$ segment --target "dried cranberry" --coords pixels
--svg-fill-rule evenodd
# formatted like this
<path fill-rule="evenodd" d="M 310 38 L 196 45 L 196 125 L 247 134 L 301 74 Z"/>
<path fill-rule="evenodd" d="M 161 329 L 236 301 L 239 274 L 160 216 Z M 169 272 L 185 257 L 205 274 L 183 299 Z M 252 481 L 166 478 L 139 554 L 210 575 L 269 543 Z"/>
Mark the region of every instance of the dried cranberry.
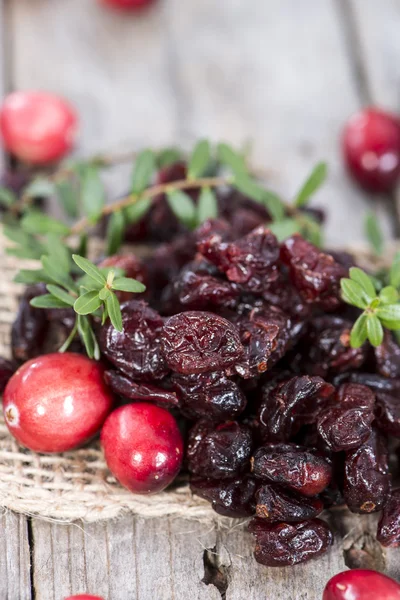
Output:
<path fill-rule="evenodd" d="M 168 373 L 168 368 L 163 358 L 159 342 L 163 320 L 157 312 L 147 306 L 145 302 L 133 300 L 122 305 L 121 308 L 123 324 L 123 331 L 119 332 L 110 324 L 101 328 L 99 336 L 99 342 L 102 353 L 119 369 L 134 380 L 143 381 L 149 381 L 161 379 Z"/>
<path fill-rule="evenodd" d="M 147 383 L 136 383 L 128 377 L 117 371 L 111 370 L 107 370 L 104 375 L 105 383 L 111 388 L 113 392 L 123 397 L 131 400 L 140 401 L 153 402 L 161 406 L 172 407 L 180 405 L 177 395 L 173 392 Z"/>
<path fill-rule="evenodd" d="M 250 477 L 241 477 L 234 479 L 218 481 L 208 479 L 192 478 L 190 484 L 192 492 L 212 503 L 212 507 L 218 514 L 233 518 L 245 517 L 254 515 L 255 511 L 255 493 L 257 485 L 256 481 Z"/>
<path fill-rule="evenodd" d="M 271 282 L 276 280 L 279 274 L 277 264 L 279 256 L 279 247 L 276 238 L 266 227 L 260 226 L 246 236 L 235 242 L 224 242 L 219 235 L 213 235 L 198 244 L 198 248 L 202 255 L 224 272 L 229 280 L 242 285 L 245 290 L 251 292 L 262 292 Z"/>
<path fill-rule="evenodd" d="M 334 387 L 319 377 L 302 376 L 304 377 L 294 377 L 287 381 L 282 382 L 273 388 L 267 383 L 262 389 L 262 400 L 258 414 L 263 438 L 267 441 L 287 441 L 298 432 L 302 425 L 313 422 L 320 411 L 327 403 L 334 392 Z"/>
<path fill-rule="evenodd" d="M 222 372 L 211 372 L 207 373 L 190 375 L 182 375 L 174 374 L 172 377 L 172 383 L 174 388 L 178 393 L 180 400 L 180 409 L 183 415 L 190 419 L 196 419 L 203 418 L 215 421 L 224 421 L 234 419 L 243 412 L 246 406 L 246 397 L 235 382 L 226 377 Z"/>
<path fill-rule="evenodd" d="M 354 372 L 354 373 L 343 374 L 334 379 L 333 383 L 337 385 L 344 381 L 348 381 L 365 385 L 371 388 L 375 393 L 380 392 L 397 395 L 400 395 L 400 378 L 390 379 L 375 374 Z"/>
<path fill-rule="evenodd" d="M 230 422 L 215 426 L 206 421 L 199 421 L 190 431 L 187 448 L 187 458 L 189 471 L 194 474 L 209 478 L 220 479 L 229 479 L 243 473 L 248 468 L 252 450 L 252 436 L 249 428 L 236 422 Z"/>
<path fill-rule="evenodd" d="M 13 358 L 18 361 L 26 361 L 37 356 L 41 353 L 46 334 L 47 324 L 45 311 L 35 308 L 30 305 L 30 300 L 34 297 L 44 293 L 43 288 L 40 284 L 39 286 L 30 286 L 24 294 L 19 306 L 17 315 L 12 327 L 11 338 L 11 343 Z"/>
<path fill-rule="evenodd" d="M 376 395 L 376 411 L 375 409 L 376 423 L 377 427 L 385 433 L 400 439 L 400 404 L 398 395 L 383 393 L 379 391 Z"/>
<path fill-rule="evenodd" d="M 390 332 L 386 331 L 384 338 L 383 343 L 374 349 L 378 373 L 383 376 L 389 378 L 400 378 L 400 346 L 394 339 Z"/>
<path fill-rule="evenodd" d="M 368 439 L 371 433 L 371 425 L 374 419 L 375 394 L 367 387 L 362 385 L 349 383 L 341 386 L 337 393 L 335 402 L 320 413 L 318 420 L 318 431 L 321 436 L 327 445 L 335 452 L 357 448 Z"/>
<path fill-rule="evenodd" d="M 266 302 L 275 306 L 276 306 L 292 317 L 303 319 L 309 316 L 310 312 L 310 306 L 304 300 L 297 289 L 290 281 L 287 273 L 282 269 L 278 278 L 268 286 L 268 288 L 263 291 L 262 295 Z"/>
<path fill-rule="evenodd" d="M 162 348 L 164 356 L 170 368 L 174 371 L 185 374 L 193 374 L 216 370 L 223 370 L 235 364 L 241 357 L 243 353 L 243 347 L 240 341 L 238 330 L 234 325 L 222 317 L 208 312 L 194 311 L 188 311 L 171 317 L 166 321 L 162 333 Z"/>
<path fill-rule="evenodd" d="M 292 444 L 268 444 L 258 449 L 251 460 L 251 469 L 255 477 L 278 484 L 295 491 L 305 496 L 314 496 L 323 491 L 331 481 L 332 469 L 325 459 L 313 453 L 306 448 Z"/>
<path fill-rule="evenodd" d="M 400 488 L 397 489 L 392 491 L 391 495 L 383 509 L 383 512 L 380 520 L 378 524 L 377 539 L 383 545 L 387 547 L 400 547 Z"/>
<path fill-rule="evenodd" d="M 344 494 L 345 500 L 350 510 L 356 513 L 368 513 L 381 510 L 387 501 L 390 491 L 390 476 L 388 468 L 388 453 L 386 440 L 380 433 L 373 429 L 371 434 L 367 441 L 358 448 L 347 453 L 345 461 Z"/>
<path fill-rule="evenodd" d="M 341 304 L 340 291 L 340 279 L 347 276 L 347 270 L 334 260 L 332 256 L 326 254 L 300 236 L 296 234 L 284 242 L 281 247 L 281 259 L 289 268 L 292 281 L 307 303 L 317 304 L 326 310 L 333 310 Z"/>
<path fill-rule="evenodd" d="M 261 518 L 270 523 L 281 522 L 297 522 L 311 519 L 317 516 L 322 512 L 324 505 L 320 499 L 316 498 L 307 498 L 288 491 L 278 486 L 270 484 L 266 484 L 259 488 L 256 494 L 257 505 L 256 510 L 257 517 Z"/>
<path fill-rule="evenodd" d="M 297 523 L 282 523 L 270 524 L 261 519 L 253 519 L 249 525 L 249 529 L 256 539 L 256 545 L 254 555 L 257 562 L 270 567 L 279 567 L 293 565 L 305 562 L 324 553 L 333 543 L 333 535 L 327 524 L 319 519 L 314 519 Z"/>

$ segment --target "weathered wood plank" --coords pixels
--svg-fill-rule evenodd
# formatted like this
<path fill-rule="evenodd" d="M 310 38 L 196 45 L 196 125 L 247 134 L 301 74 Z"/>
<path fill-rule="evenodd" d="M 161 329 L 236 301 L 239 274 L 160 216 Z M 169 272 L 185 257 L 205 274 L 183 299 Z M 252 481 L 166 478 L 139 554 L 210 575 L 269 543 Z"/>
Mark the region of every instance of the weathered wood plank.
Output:
<path fill-rule="evenodd" d="M 30 560 L 28 536 L 27 521 L 26 517 L 5 511 L 0 517 L 0 598 L 7 600 L 31 600 L 30 571 Z"/>

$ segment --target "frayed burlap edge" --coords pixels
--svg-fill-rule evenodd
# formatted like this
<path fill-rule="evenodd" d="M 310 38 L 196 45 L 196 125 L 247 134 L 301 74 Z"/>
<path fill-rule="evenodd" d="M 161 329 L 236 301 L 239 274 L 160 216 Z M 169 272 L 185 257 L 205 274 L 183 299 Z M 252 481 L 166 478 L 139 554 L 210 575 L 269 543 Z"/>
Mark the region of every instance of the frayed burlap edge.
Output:
<path fill-rule="evenodd" d="M 111 475 L 106 467 L 98 441 L 83 449 L 62 454 L 40 455 L 20 447 L 9 433 L 1 415 L 0 420 L 0 506 L 21 513 L 62 521 L 72 521 L 80 519 L 90 522 L 118 517 L 128 512 L 144 517 L 156 517 L 177 516 L 206 522 L 212 525 L 219 519 L 208 503 L 192 494 L 186 482 L 182 480 L 175 483 L 173 488 L 153 496 L 134 495 L 121 487 Z M 10 354 L 10 329 L 17 310 L 22 287 L 12 281 L 19 268 L 28 268 L 35 264 L 30 261 L 22 261 L 4 253 L 6 242 L 0 230 L 0 254 L 2 262 L 2 276 L 0 280 L 0 355 L 7 358 Z M 362 259 L 364 265 L 372 262 L 365 249 L 360 248 L 357 253 Z M 96 242 L 93 254 L 97 254 L 99 246 Z M 388 253 L 386 261 L 392 253 L 392 248 Z M 221 517 L 221 524 L 226 520 Z"/>

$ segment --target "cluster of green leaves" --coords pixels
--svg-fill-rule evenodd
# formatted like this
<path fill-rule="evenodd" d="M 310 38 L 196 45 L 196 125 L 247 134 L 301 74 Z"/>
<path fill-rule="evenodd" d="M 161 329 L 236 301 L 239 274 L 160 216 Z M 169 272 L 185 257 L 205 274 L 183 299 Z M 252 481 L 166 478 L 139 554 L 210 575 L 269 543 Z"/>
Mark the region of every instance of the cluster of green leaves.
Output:
<path fill-rule="evenodd" d="M 400 251 L 395 257 L 389 271 L 389 285 L 382 287 L 376 285 L 376 278 L 371 277 L 362 270 L 355 267 L 350 269 L 350 278 L 342 278 L 341 283 L 341 290 L 344 301 L 358 308 L 363 311 L 356 321 L 352 329 L 350 339 L 351 346 L 355 348 L 359 347 L 368 339 L 373 346 L 378 346 L 382 343 L 384 335 L 384 328 L 397 332 L 400 331 Z"/>

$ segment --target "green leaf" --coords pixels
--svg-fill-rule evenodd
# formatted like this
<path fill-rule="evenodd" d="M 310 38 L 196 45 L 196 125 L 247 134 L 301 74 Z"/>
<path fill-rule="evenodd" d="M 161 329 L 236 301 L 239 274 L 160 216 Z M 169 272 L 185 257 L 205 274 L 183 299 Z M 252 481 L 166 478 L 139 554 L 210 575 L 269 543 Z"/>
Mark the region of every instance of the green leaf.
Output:
<path fill-rule="evenodd" d="M 88 318 L 82 315 L 78 315 L 78 331 L 87 353 L 90 358 L 100 359 L 100 352 L 98 344 Z"/>
<path fill-rule="evenodd" d="M 397 304 L 385 305 L 376 309 L 376 312 L 380 319 L 384 320 L 387 322 L 394 322 L 392 323 L 400 322 L 400 303 Z"/>
<path fill-rule="evenodd" d="M 143 197 L 138 200 L 133 204 L 124 209 L 125 217 L 127 224 L 133 224 L 141 220 L 151 207 L 151 198 Z"/>
<path fill-rule="evenodd" d="M 259 203 L 264 204 L 264 189 L 259 185 L 246 173 L 239 172 L 235 177 L 233 184 L 237 189 L 245 195 L 249 197 Z"/>
<path fill-rule="evenodd" d="M 45 198 L 53 196 L 56 192 L 56 188 L 55 184 L 48 179 L 43 177 L 39 177 L 35 179 L 24 188 L 24 195 L 33 198 L 38 198 L 40 197 Z"/>
<path fill-rule="evenodd" d="M 395 304 L 399 299 L 399 293 L 394 287 L 390 286 L 385 286 L 381 291 L 379 295 L 379 298 L 383 304 L 387 305 L 388 304 Z"/>
<path fill-rule="evenodd" d="M 213 219 L 217 218 L 218 214 L 218 205 L 216 197 L 213 191 L 209 187 L 205 187 L 201 190 L 200 194 L 197 207 L 197 220 L 198 224 L 202 223 L 209 219 Z"/>
<path fill-rule="evenodd" d="M 206 140 L 200 140 L 196 145 L 189 160 L 188 169 L 188 179 L 195 179 L 202 176 L 207 169 L 208 166 L 211 159 L 211 151 L 209 142 Z"/>
<path fill-rule="evenodd" d="M 86 233 L 82 233 L 79 238 L 79 245 L 77 250 L 77 254 L 83 257 L 87 257 L 88 247 L 88 234 Z"/>
<path fill-rule="evenodd" d="M 383 251 L 384 243 L 384 237 L 378 221 L 376 217 L 371 211 L 366 214 L 364 225 L 366 237 L 370 244 L 372 249 L 377 255 L 381 255 Z"/>
<path fill-rule="evenodd" d="M 135 164 L 132 179 L 132 194 L 140 194 L 149 186 L 153 174 L 156 168 L 156 158 L 154 152 L 148 148 L 138 154 Z"/>
<path fill-rule="evenodd" d="M 98 267 L 85 258 L 79 255 L 73 254 L 72 257 L 74 261 L 80 269 L 86 273 L 92 279 L 97 283 L 103 286 L 106 284 L 106 278 Z"/>
<path fill-rule="evenodd" d="M 397 252 L 393 260 L 390 270 L 390 284 L 397 289 L 400 288 L 400 251 L 398 252 Z"/>
<path fill-rule="evenodd" d="M 242 174 L 246 174 L 248 171 L 246 163 L 244 157 L 239 153 L 235 151 L 228 145 L 224 143 L 220 143 L 217 148 L 217 155 L 220 162 L 225 166 L 229 167 L 232 171 L 236 177 Z"/>
<path fill-rule="evenodd" d="M 352 267 L 349 271 L 350 279 L 358 283 L 364 290 L 367 295 L 370 298 L 369 303 L 376 297 L 376 291 L 373 282 L 367 274 L 361 269 L 357 267 Z"/>
<path fill-rule="evenodd" d="M 379 319 L 376 315 L 369 315 L 367 318 L 366 325 L 368 337 L 369 340 L 374 347 L 379 346 L 383 341 L 384 334 L 382 325 Z"/>
<path fill-rule="evenodd" d="M 295 206 L 300 207 L 304 206 L 308 201 L 311 196 L 318 190 L 325 181 L 327 176 L 327 164 L 324 162 L 319 162 L 314 168 L 310 175 L 305 182 L 296 197 L 294 203 Z"/>
<path fill-rule="evenodd" d="M 32 235 L 24 231 L 19 227 L 9 226 L 5 226 L 2 231 L 6 237 L 15 243 L 20 245 L 22 248 L 7 248 L 6 251 L 8 254 L 22 257 L 39 259 L 41 255 L 45 252 L 45 246 Z"/>
<path fill-rule="evenodd" d="M 342 297 L 344 301 L 361 309 L 367 308 L 368 302 L 365 297 L 365 293 L 363 289 L 360 284 L 350 279 L 346 278 L 342 278 L 340 284 L 341 282 L 341 287 Z"/>
<path fill-rule="evenodd" d="M 0 186 L 0 205 L 4 206 L 5 207 L 9 207 L 18 200 L 16 196 L 12 191 L 7 188 Z"/>
<path fill-rule="evenodd" d="M 43 269 L 35 270 L 29 270 L 21 269 L 14 278 L 14 282 L 23 284 L 28 285 L 33 285 L 39 283 L 51 283 L 52 280 L 49 278 Z"/>
<path fill-rule="evenodd" d="M 107 298 L 111 293 L 110 289 L 106 287 L 103 287 L 99 292 L 99 297 L 101 301 L 105 301 Z"/>
<path fill-rule="evenodd" d="M 196 206 L 190 197 L 185 193 L 179 190 L 172 190 L 167 193 L 167 200 L 171 209 L 180 222 L 181 222 L 190 229 L 194 228 L 196 225 Z"/>
<path fill-rule="evenodd" d="M 112 213 L 109 219 L 107 227 L 107 241 L 106 254 L 109 256 L 115 254 L 119 249 L 122 244 L 124 235 L 125 227 L 125 221 L 124 214 L 120 211 Z"/>
<path fill-rule="evenodd" d="M 25 232 L 36 234 L 42 234 L 53 233 L 61 235 L 67 235 L 70 229 L 66 224 L 47 215 L 41 212 L 35 211 L 26 212 L 21 221 L 21 226 Z"/>
<path fill-rule="evenodd" d="M 78 208 L 79 202 L 79 196 L 77 191 L 74 186 L 69 180 L 64 180 L 56 183 L 57 197 L 64 211 L 67 216 L 73 219 L 77 219 L 79 212 Z"/>
<path fill-rule="evenodd" d="M 166 148 L 158 152 L 157 157 L 157 166 L 160 168 L 164 168 L 170 166 L 175 163 L 182 159 L 182 153 L 180 149 L 174 148 Z"/>
<path fill-rule="evenodd" d="M 114 280 L 112 284 L 112 288 L 116 290 L 137 293 L 141 293 L 146 290 L 146 286 L 140 282 L 134 279 L 121 277 Z"/>
<path fill-rule="evenodd" d="M 67 272 L 71 270 L 72 263 L 71 258 L 71 251 L 62 241 L 56 234 L 51 233 L 46 236 L 45 246 L 47 250 L 47 254 L 52 256 L 52 257 L 58 264 L 60 269 Z"/>
<path fill-rule="evenodd" d="M 82 179 L 81 190 L 81 199 L 85 215 L 94 222 L 96 222 L 100 215 L 105 204 L 105 190 L 97 168 L 93 166 L 90 166 L 85 168 Z"/>
<path fill-rule="evenodd" d="M 45 272 L 47 276 L 51 278 L 53 282 L 64 287 L 69 290 L 75 291 L 76 287 L 75 283 L 70 276 L 69 273 L 62 272 L 56 258 L 48 256 L 42 256 L 41 261 Z"/>
<path fill-rule="evenodd" d="M 42 252 L 31 248 L 21 247 L 19 248 L 6 248 L 5 251 L 7 255 L 14 256 L 21 259 L 36 259 L 36 260 L 40 259 Z"/>
<path fill-rule="evenodd" d="M 273 192 L 269 190 L 263 189 L 263 199 L 262 201 L 274 221 L 284 220 L 286 210 L 283 202 L 279 196 Z"/>
<path fill-rule="evenodd" d="M 274 233 L 278 240 L 278 241 L 282 241 L 296 233 L 300 232 L 300 224 L 294 219 L 290 218 L 286 218 L 279 221 L 276 221 L 267 225 L 272 232 Z"/>
<path fill-rule="evenodd" d="M 309 215 L 304 214 L 297 219 L 301 227 L 300 232 L 303 236 L 306 239 L 316 246 L 321 248 L 323 245 L 323 238 L 322 229 L 320 225 L 313 217 Z"/>
<path fill-rule="evenodd" d="M 111 322 L 114 328 L 118 331 L 122 332 L 123 328 L 122 317 L 119 303 L 117 297 L 112 293 L 106 298 L 106 305 Z"/>
<path fill-rule="evenodd" d="M 89 291 L 78 298 L 74 303 L 74 311 L 80 315 L 86 315 L 90 314 L 94 312 L 101 306 L 101 302 L 98 291 Z"/>
<path fill-rule="evenodd" d="M 44 295 L 38 296 L 32 299 L 30 303 L 33 307 L 40 308 L 68 308 L 69 306 L 68 304 L 50 294 L 46 294 Z"/>
<path fill-rule="evenodd" d="M 74 306 L 74 304 L 75 298 L 74 298 L 68 293 L 60 287 L 52 284 L 50 284 L 46 286 L 46 287 L 50 294 L 69 305 L 70 306 Z"/>
<path fill-rule="evenodd" d="M 350 344 L 352 348 L 358 348 L 362 346 L 366 340 L 368 336 L 367 327 L 367 317 L 365 313 L 362 313 L 358 318 L 352 328 L 350 338 Z"/>

